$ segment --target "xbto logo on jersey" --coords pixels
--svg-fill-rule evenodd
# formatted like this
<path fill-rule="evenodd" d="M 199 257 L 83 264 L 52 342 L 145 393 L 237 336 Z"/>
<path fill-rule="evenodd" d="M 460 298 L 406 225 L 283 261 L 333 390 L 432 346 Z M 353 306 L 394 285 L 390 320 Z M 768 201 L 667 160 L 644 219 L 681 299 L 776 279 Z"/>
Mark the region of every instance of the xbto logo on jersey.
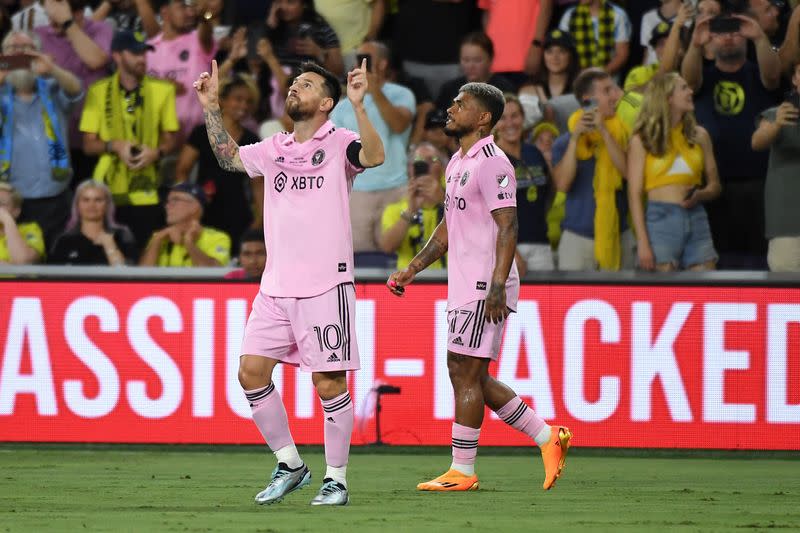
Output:
<path fill-rule="evenodd" d="M 279 174 L 274 177 L 274 184 L 275 190 L 279 193 L 283 191 L 287 182 L 288 178 L 284 172 L 280 172 Z"/>
<path fill-rule="evenodd" d="M 458 210 L 462 211 L 466 209 L 466 201 L 463 197 L 455 196 L 452 199 L 452 206 Z M 448 210 L 450 206 L 451 202 L 451 198 L 446 194 L 445 205 L 445 209 Z"/>
<path fill-rule="evenodd" d="M 291 190 L 304 190 L 321 189 L 325 180 L 324 176 L 297 176 L 292 178 Z"/>

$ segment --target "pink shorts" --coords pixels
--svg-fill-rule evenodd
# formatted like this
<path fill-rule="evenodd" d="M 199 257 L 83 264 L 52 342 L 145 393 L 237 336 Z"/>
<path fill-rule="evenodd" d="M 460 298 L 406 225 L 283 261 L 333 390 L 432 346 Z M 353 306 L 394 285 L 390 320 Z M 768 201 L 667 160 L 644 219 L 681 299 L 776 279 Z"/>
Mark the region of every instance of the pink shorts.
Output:
<path fill-rule="evenodd" d="M 241 351 L 242 355 L 257 355 L 271 358 L 309 372 L 328 372 L 360 369 L 357 343 L 355 337 L 355 293 L 353 283 L 339 285 L 320 295 L 306 298 L 271 297 L 259 292 L 254 300 L 252 310 L 246 325 Z"/>
<path fill-rule="evenodd" d="M 448 351 L 458 354 L 481 358 L 489 358 L 496 361 L 499 355 L 500 346 L 506 321 L 504 320 L 497 324 L 486 321 L 484 313 L 485 300 L 478 300 L 467 304 L 461 307 L 448 311 Z"/>

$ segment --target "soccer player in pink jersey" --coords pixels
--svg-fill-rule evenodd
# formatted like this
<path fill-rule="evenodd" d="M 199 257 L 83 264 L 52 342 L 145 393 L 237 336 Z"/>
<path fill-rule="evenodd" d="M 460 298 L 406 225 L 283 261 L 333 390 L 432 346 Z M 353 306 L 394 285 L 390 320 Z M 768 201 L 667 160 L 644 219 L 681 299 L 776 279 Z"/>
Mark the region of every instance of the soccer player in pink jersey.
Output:
<path fill-rule="evenodd" d="M 545 469 L 544 490 L 550 489 L 558 478 L 564 465 L 571 437 L 570 431 L 565 427 L 549 426 L 506 385 L 488 374 L 489 362 L 497 359 L 507 316 L 516 310 L 519 291 L 519 275 L 514 262 L 517 238 L 516 185 L 514 170 L 505 154 L 494 144 L 491 130 L 502 116 L 505 104 L 502 92 L 494 86 L 484 83 L 468 83 L 462 87 L 448 110 L 445 132 L 459 140 L 460 148 L 449 162 L 446 172 L 445 216 L 426 245 L 406 269 L 392 274 L 387 282 L 390 291 L 400 297 L 416 275 L 448 252 L 448 369 L 455 396 L 455 421 L 452 427 L 452 465 L 446 473 L 416 487 L 424 491 L 455 491 L 476 490 L 479 485 L 474 466 L 485 406 L 494 410 L 503 421 L 531 437 L 540 447 Z"/>
<path fill-rule="evenodd" d="M 360 368 L 354 322 L 353 250 L 348 201 L 354 177 L 366 168 L 382 165 L 384 158 L 383 144 L 367 117 L 363 102 L 367 90 L 366 61 L 348 73 L 347 96 L 355 110 L 360 134 L 337 128 L 327 118 L 342 94 L 337 77 L 316 64 L 304 63 L 289 89 L 285 108 L 294 122 L 294 133 L 278 133 L 256 144 L 239 147 L 224 128 L 218 101 L 218 74 L 216 61 L 212 61 L 212 73 L 205 73 L 193 84 L 204 110 L 209 141 L 222 169 L 245 172 L 252 177 L 264 176 L 264 233 L 268 254 L 265 270 L 245 330 L 238 376 L 252 410 L 252 418 L 279 462 L 267 487 L 254 498 L 259 505 L 280 502 L 285 495 L 310 483 L 311 474 L 294 445 L 283 403 L 272 381 L 272 371 L 278 363 L 292 364 L 310 373 L 322 404 L 327 470 L 318 494 L 311 500 L 312 505 L 346 505 L 349 501 L 346 473 L 353 422 L 353 406 L 347 387 L 346 372 Z"/>

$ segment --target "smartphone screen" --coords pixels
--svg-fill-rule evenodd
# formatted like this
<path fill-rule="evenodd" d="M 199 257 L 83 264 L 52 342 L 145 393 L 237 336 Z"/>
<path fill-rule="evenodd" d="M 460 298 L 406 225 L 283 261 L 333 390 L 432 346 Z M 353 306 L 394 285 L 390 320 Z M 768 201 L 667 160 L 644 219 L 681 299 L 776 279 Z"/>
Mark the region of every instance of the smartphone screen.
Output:
<path fill-rule="evenodd" d="M 710 22 L 710 32 L 717 34 L 735 33 L 740 31 L 741 20 L 731 17 L 720 16 L 713 18 Z"/>
<path fill-rule="evenodd" d="M 430 164 L 426 161 L 415 161 L 413 165 L 413 175 L 415 178 L 429 173 L 430 169 Z"/>
<path fill-rule="evenodd" d="M 372 72 L 372 60 L 370 54 L 356 54 L 356 66 L 360 67 L 365 58 L 367 62 L 366 67 L 367 72 Z"/>
<path fill-rule="evenodd" d="M 21 69 L 29 69 L 32 61 L 32 57 L 27 55 L 19 54 L 21 55 L 4 55 L 0 56 L 0 70 L 5 71 Z"/>

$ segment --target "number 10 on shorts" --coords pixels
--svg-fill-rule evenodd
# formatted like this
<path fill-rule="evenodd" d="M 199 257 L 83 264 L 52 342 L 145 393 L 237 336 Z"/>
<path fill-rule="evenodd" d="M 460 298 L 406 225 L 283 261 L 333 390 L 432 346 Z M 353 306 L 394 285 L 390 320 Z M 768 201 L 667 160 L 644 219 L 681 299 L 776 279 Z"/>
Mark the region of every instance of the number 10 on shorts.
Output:
<path fill-rule="evenodd" d="M 330 324 L 323 327 L 317 326 L 313 328 L 316 335 L 319 346 L 320 352 L 333 351 L 340 350 L 345 342 L 341 327 L 337 324 Z M 349 350 L 343 350 L 342 353 L 343 360 L 349 360 Z"/>

